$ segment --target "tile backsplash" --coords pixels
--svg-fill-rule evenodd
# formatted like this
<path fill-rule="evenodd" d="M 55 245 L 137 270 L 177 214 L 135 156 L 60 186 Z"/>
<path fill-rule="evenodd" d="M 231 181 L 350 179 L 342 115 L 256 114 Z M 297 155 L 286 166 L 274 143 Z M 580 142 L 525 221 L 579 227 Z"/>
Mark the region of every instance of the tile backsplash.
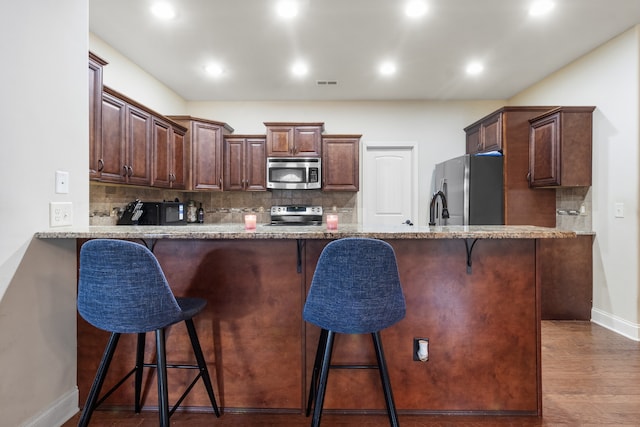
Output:
<path fill-rule="evenodd" d="M 560 188 L 556 189 L 556 227 L 562 229 L 576 231 L 592 231 L 592 194 L 591 187 L 574 187 L 572 188 Z"/>
<path fill-rule="evenodd" d="M 186 202 L 193 199 L 199 207 L 200 202 L 205 210 L 205 223 L 242 223 L 244 213 L 256 213 L 258 223 L 267 223 L 271 220 L 269 210 L 272 205 L 313 205 L 322 206 L 325 212 L 334 211 L 338 213 L 340 222 L 349 223 L 357 223 L 357 192 L 323 192 L 319 190 L 279 190 L 256 192 L 189 192 L 120 185 L 113 185 L 91 182 L 90 187 L 90 225 L 115 225 L 119 214 L 129 202 L 138 199 L 145 201 L 178 200 Z M 556 228 L 577 231 L 592 231 L 592 196 L 590 187 L 577 187 L 556 189 Z"/>
<path fill-rule="evenodd" d="M 205 223 L 242 223 L 244 214 L 249 212 L 257 213 L 257 223 L 268 223 L 270 219 L 270 206 L 275 205 L 307 205 L 322 206 L 325 212 L 334 211 L 338 213 L 340 222 L 353 223 L 357 222 L 357 192 L 323 192 L 319 190 L 278 190 L 255 192 L 189 192 L 120 185 L 113 185 L 90 182 L 90 225 L 115 225 L 118 219 L 118 215 L 126 206 L 130 202 L 136 199 L 144 201 L 180 200 L 186 202 L 193 199 L 198 207 L 201 202 L 205 213 Z"/>

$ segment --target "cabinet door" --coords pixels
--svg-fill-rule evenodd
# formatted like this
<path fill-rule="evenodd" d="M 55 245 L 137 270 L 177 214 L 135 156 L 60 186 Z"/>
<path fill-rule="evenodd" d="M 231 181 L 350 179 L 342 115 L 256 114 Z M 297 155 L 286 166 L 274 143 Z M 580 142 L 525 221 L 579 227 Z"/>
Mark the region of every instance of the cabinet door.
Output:
<path fill-rule="evenodd" d="M 89 91 L 89 171 L 90 179 L 99 179 L 103 167 L 102 148 L 102 94 L 102 66 L 90 60 L 88 69 Z"/>
<path fill-rule="evenodd" d="M 298 156 L 318 157 L 321 153 L 321 131 L 319 127 L 315 126 L 296 126 L 294 129 L 294 134 L 293 155 Z"/>
<path fill-rule="evenodd" d="M 245 151 L 245 166 L 244 164 L 246 186 L 244 187 L 248 191 L 266 191 L 266 142 L 264 138 L 249 138 L 246 140 Z"/>
<path fill-rule="evenodd" d="M 172 181 L 172 153 L 171 140 L 172 134 L 169 124 L 154 118 L 152 126 L 153 155 L 152 168 L 152 180 L 151 185 L 157 187 L 170 188 Z"/>
<path fill-rule="evenodd" d="M 482 152 L 502 150 L 502 113 L 498 113 L 490 117 L 482 123 L 481 132 L 481 136 Z"/>
<path fill-rule="evenodd" d="M 322 168 L 323 180 L 322 191 L 359 191 L 359 137 L 324 137 L 322 140 L 322 147 L 323 159 Z"/>
<path fill-rule="evenodd" d="M 560 115 L 557 113 L 535 122 L 531 124 L 529 145 L 530 153 L 529 159 L 530 163 L 530 184 L 532 187 L 541 186 L 549 186 L 560 185 L 560 168 L 559 143 Z"/>
<path fill-rule="evenodd" d="M 192 131 L 191 141 L 192 145 L 192 175 L 193 179 L 192 186 L 194 190 L 214 190 L 222 191 L 222 170 L 223 156 L 222 149 L 221 130 L 219 126 L 198 122 L 194 122 L 191 129 Z"/>
<path fill-rule="evenodd" d="M 294 128 L 290 126 L 286 126 L 282 127 L 267 127 L 267 134 L 266 138 L 267 144 L 267 155 L 277 157 L 277 156 L 286 157 L 293 155 Z"/>
<path fill-rule="evenodd" d="M 245 179 L 243 171 L 244 163 L 244 158 L 245 138 L 224 138 L 224 190 L 236 191 L 240 191 L 244 190 Z"/>
<path fill-rule="evenodd" d="M 468 129 L 466 133 L 466 150 L 467 154 L 475 154 L 482 151 L 483 149 L 480 136 L 481 127 L 480 123 L 472 128 Z"/>
<path fill-rule="evenodd" d="M 172 145 L 172 153 L 171 151 L 172 159 L 172 180 L 171 187 L 177 189 L 186 189 L 186 178 L 187 174 L 186 169 L 187 164 L 185 157 L 185 135 L 183 131 L 173 128 L 171 133 Z"/>
<path fill-rule="evenodd" d="M 125 155 L 126 123 L 126 104 L 121 100 L 108 94 L 104 93 L 102 97 L 102 152 L 100 158 L 102 165 L 100 176 L 100 180 L 106 182 L 121 183 L 125 182 L 127 173 Z"/>
<path fill-rule="evenodd" d="M 127 182 L 131 184 L 140 185 L 150 185 L 151 181 L 150 161 L 151 145 L 151 115 L 144 111 L 128 104 L 127 109 L 128 129 L 127 134 L 126 147 L 127 153 L 126 157 L 127 161 Z"/>

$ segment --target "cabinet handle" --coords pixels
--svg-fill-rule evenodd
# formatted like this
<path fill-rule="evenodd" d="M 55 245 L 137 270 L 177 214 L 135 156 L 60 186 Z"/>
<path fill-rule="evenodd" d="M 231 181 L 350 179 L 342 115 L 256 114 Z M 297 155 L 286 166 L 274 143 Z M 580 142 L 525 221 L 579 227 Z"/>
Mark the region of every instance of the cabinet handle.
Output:
<path fill-rule="evenodd" d="M 122 175 L 125 177 L 129 176 L 128 175 L 128 172 L 127 165 L 123 165 L 123 171 Z"/>
<path fill-rule="evenodd" d="M 129 173 L 128 175 L 129 177 L 133 176 L 133 170 L 131 166 L 128 166 Z"/>
<path fill-rule="evenodd" d="M 98 172 L 101 172 L 104 168 L 104 163 L 103 159 L 99 159 L 98 162 Z"/>

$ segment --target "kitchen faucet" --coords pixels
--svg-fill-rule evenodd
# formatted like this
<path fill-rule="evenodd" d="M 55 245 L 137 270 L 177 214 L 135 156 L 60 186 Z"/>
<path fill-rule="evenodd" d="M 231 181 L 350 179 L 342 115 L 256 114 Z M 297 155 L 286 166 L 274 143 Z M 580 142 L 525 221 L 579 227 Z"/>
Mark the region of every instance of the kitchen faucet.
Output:
<path fill-rule="evenodd" d="M 442 201 L 442 211 L 441 216 L 444 220 L 449 218 L 449 214 L 447 206 L 447 203 L 445 195 L 442 191 L 437 191 L 433 196 L 430 203 L 430 213 L 429 226 L 436 225 L 434 218 L 435 214 L 435 203 L 439 195 Z"/>

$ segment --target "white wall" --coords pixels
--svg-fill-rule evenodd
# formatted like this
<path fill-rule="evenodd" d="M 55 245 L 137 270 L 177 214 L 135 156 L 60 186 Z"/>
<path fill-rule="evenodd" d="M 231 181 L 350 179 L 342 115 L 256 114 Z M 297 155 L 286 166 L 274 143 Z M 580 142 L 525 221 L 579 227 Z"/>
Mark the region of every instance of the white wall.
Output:
<path fill-rule="evenodd" d="M 0 221 L 0 391 L 0 424 L 8 426 L 31 425 L 50 426 L 60 424 L 77 410 L 76 368 L 75 241 L 40 241 L 33 238 L 34 233 L 48 228 L 49 201 L 72 201 L 75 224 L 88 225 L 88 182 L 87 178 L 88 134 L 88 87 L 87 83 L 88 5 L 86 0 L 31 0 L 26 2 L 4 2 L 0 16 L 0 28 L 3 35 L 0 48 L 3 65 L 0 69 L 0 120 L 3 131 L 2 144 L 1 190 Z M 70 175 L 70 194 L 54 194 L 55 170 L 67 170 Z"/>
<path fill-rule="evenodd" d="M 146 71 L 132 62 L 93 33 L 89 33 L 89 49 L 109 64 L 103 68 L 103 84 L 113 89 L 142 104 L 161 114 L 185 114 L 186 108 L 186 101 Z"/>
<path fill-rule="evenodd" d="M 594 296 L 592 317 L 594 321 L 640 341 L 639 260 L 638 205 L 639 183 L 639 140 L 640 26 L 636 26 L 508 101 L 513 105 L 536 104 L 593 105 L 597 107 L 594 113 L 593 138 L 593 229 L 596 233 L 594 248 Z M 624 203 L 625 218 L 614 218 L 614 203 Z"/>

